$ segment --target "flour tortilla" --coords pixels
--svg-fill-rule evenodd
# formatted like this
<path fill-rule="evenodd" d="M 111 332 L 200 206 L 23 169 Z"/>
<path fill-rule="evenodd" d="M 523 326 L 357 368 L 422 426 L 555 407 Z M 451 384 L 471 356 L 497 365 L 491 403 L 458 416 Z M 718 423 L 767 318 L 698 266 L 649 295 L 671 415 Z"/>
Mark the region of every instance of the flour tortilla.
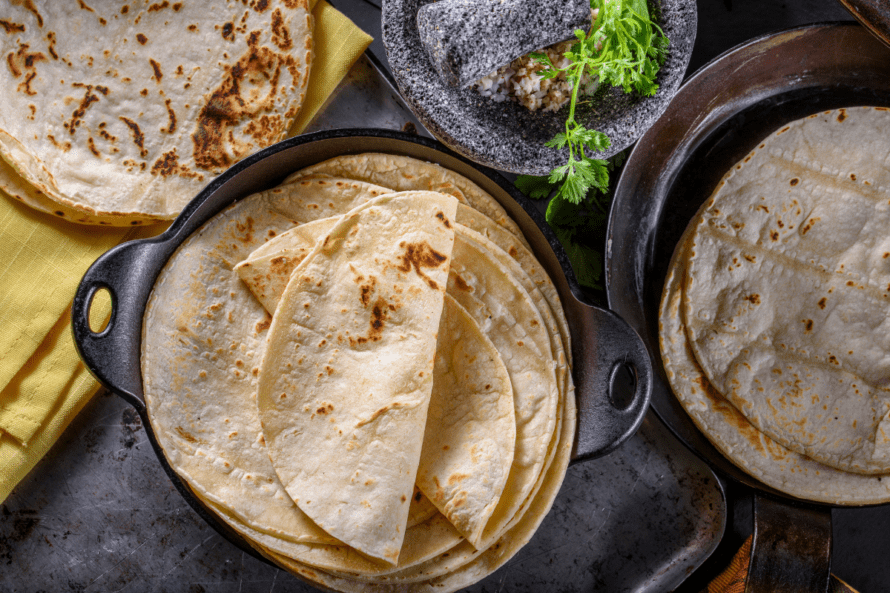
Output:
<path fill-rule="evenodd" d="M 710 383 L 759 430 L 790 449 L 838 469 L 869 474 L 890 473 L 890 248 L 888 194 L 890 190 L 890 171 L 885 163 L 890 146 L 890 111 L 866 107 L 825 112 L 791 123 L 768 138 L 724 178 L 698 223 L 691 241 L 683 304 L 690 344 Z"/>
<path fill-rule="evenodd" d="M 0 192 L 36 210 L 74 223 L 92 225 L 136 226 L 159 221 L 146 216 L 122 216 L 111 221 L 104 217 L 92 215 L 84 211 L 75 209 L 53 200 L 48 197 L 20 176 L 11 165 L 0 157 Z"/>
<path fill-rule="evenodd" d="M 478 546 L 484 528 L 499 501 L 512 463 L 516 434 L 512 387 L 505 367 L 495 347 L 465 310 L 446 293 L 444 311 L 438 333 L 433 389 L 416 482 L 439 509 L 472 544 Z M 333 217 L 304 224 L 276 237 L 255 251 L 235 268 L 251 291 L 262 301 L 267 311 L 275 311 L 294 268 L 302 261 L 302 256 L 327 235 L 340 218 Z M 423 197 L 423 192 L 410 192 L 404 195 Z"/>
<path fill-rule="evenodd" d="M 364 153 L 339 156 L 308 167 L 289 176 L 282 185 L 287 185 L 302 178 L 323 176 L 342 177 L 390 188 L 395 191 L 427 190 L 441 192 L 453 195 L 461 202 L 477 210 L 524 242 L 524 237 L 520 229 L 496 200 L 477 185 L 462 175 L 436 164 L 404 156 L 380 153 Z"/>
<path fill-rule="evenodd" d="M 446 294 L 445 307 L 439 332 L 436 354 L 434 396 L 431 401 L 417 478 L 418 487 L 474 547 L 479 547 L 483 531 L 501 498 L 513 462 L 516 438 L 516 425 L 511 380 L 498 351 L 473 318 L 450 295 Z"/>
<path fill-rule="evenodd" d="M 524 454 L 523 465 L 513 470 L 495 521 L 487 529 L 489 542 L 462 544 L 444 553 L 445 557 L 414 565 L 400 563 L 399 570 L 360 574 L 345 567 L 328 569 L 355 579 L 379 582 L 411 582 L 437 576 L 473 560 L 494 540 L 522 517 L 541 485 L 561 438 L 561 424 L 541 425 L 541 419 L 558 418 L 563 400 L 575 398 L 564 356 L 556 356 L 563 364 L 546 363 L 552 349 L 561 353 L 561 341 L 552 315 L 541 317 L 536 302 L 521 286 L 533 284 L 527 277 L 522 281 L 516 277 L 525 276 L 520 266 L 508 255 L 479 234 L 458 224 L 458 244 L 466 255 L 453 261 L 452 267 L 462 269 L 472 286 L 463 277 L 452 279 L 448 288 L 471 305 L 479 320 L 487 327 L 491 325 L 498 339 L 523 390 L 517 394 L 517 414 L 523 409 L 523 424 L 518 432 Z M 282 285 L 269 263 L 285 250 L 298 251 L 317 239 L 333 223 L 322 219 L 276 237 L 248 258 L 254 263 L 246 282 L 251 285 L 255 276 L 265 283 Z M 542 388 L 548 385 L 548 376 L 551 387 L 555 381 L 556 393 L 548 394 L 556 401 L 547 401 Z M 498 299 L 502 299 L 512 313 L 503 310 Z M 435 500 L 435 490 L 425 490 Z M 267 306 L 274 310 L 274 298 Z M 547 410 L 556 404 L 556 413 Z M 537 303 L 545 303 L 539 293 Z M 539 419 L 529 418 L 539 412 Z M 565 429 L 573 434 L 572 426 Z M 494 315 L 486 306 L 495 310 Z"/>
<path fill-rule="evenodd" d="M 409 529 L 400 558 L 399 566 L 381 570 L 381 565 L 341 545 L 309 544 L 275 534 L 273 538 L 265 537 L 270 533 L 249 527 L 240 532 L 250 539 L 252 531 L 260 534 L 254 539 L 262 539 L 275 547 L 264 550 L 280 550 L 284 557 L 295 557 L 309 565 L 326 567 L 330 570 L 348 571 L 367 576 L 375 573 L 396 575 L 413 570 L 416 565 L 419 572 L 440 573 L 444 565 L 446 572 L 469 564 L 479 557 L 479 551 L 460 539 L 460 534 L 438 513 L 432 522 L 443 527 L 442 531 L 430 530 L 421 523 Z M 213 331 L 234 336 L 250 327 L 240 316 L 218 315 L 212 323 L 207 316 L 220 309 L 214 307 L 218 295 L 229 293 L 198 275 L 189 281 L 168 287 L 179 297 L 166 307 L 156 307 L 154 320 L 163 320 L 175 330 L 178 319 L 195 319 L 201 338 L 184 342 L 180 334 L 173 330 L 170 341 L 158 340 L 161 349 L 171 345 L 170 357 L 203 360 L 217 357 L 218 369 L 231 369 L 237 360 L 252 368 L 260 352 L 256 352 L 249 363 L 241 357 L 224 357 L 204 344 Z M 243 201 L 253 205 L 216 228 L 215 234 L 211 233 L 213 245 L 226 252 L 222 259 L 213 254 L 214 262 L 210 265 L 226 272 L 226 281 L 237 275 L 230 269 L 245 257 L 244 250 L 228 251 L 230 245 L 249 240 L 254 251 L 266 241 L 282 234 L 298 220 L 299 210 L 283 193 L 264 192 Z M 254 496 L 248 503 L 258 508 L 264 506 L 252 490 L 244 488 L 241 478 L 245 473 L 253 475 L 253 470 L 229 471 L 220 460 L 231 461 L 231 455 L 236 452 L 227 450 L 216 456 L 189 450 L 190 443 L 175 431 L 163 437 L 165 452 L 169 459 L 179 458 L 184 466 L 197 466 L 207 470 L 201 477 L 212 490 L 216 500 L 225 500 L 226 505 L 204 498 L 230 521 L 243 527 L 249 524 L 244 520 L 243 495 Z M 545 442 L 541 470 L 528 490 L 525 500 L 516 505 L 516 511 L 506 524 L 507 530 L 519 523 L 529 524 L 526 515 L 543 517 L 549 507 L 547 492 L 555 493 L 565 471 L 565 465 L 560 466 L 560 456 L 567 462 L 573 437 L 574 419 L 574 415 L 564 431 L 561 417 Z M 189 427 L 206 439 L 202 446 L 211 452 L 226 442 L 227 432 L 217 431 L 221 442 L 215 442 L 210 429 L 228 415 L 229 398 L 252 400 L 252 393 L 221 387 L 214 402 L 220 406 L 202 407 L 201 401 L 190 401 L 201 397 L 194 388 L 188 393 L 163 394 L 171 401 L 163 401 L 165 397 L 154 397 L 170 410 L 168 418 L 178 423 L 187 422 Z M 185 301 L 206 299 L 205 316 L 180 314 L 177 301 Z M 560 386 L 557 390 L 556 413 L 565 412 L 563 401 L 574 410 L 574 401 Z M 514 546 L 513 553 L 528 540 L 517 537 L 510 539 L 506 537 L 495 547 Z M 449 557 L 447 550 L 458 545 L 464 552 L 456 553 L 457 562 L 441 562 Z M 266 454 L 260 431 L 252 433 L 256 441 L 253 447 Z M 163 376 L 166 361 L 160 356 L 153 366 Z M 190 266 L 182 266 L 177 276 L 191 278 Z M 173 377 L 170 382 L 180 384 L 188 382 L 188 373 L 181 378 Z M 546 330 L 537 337 L 545 345 L 551 338 Z M 150 349 L 144 355 L 144 368 L 152 367 L 145 362 L 156 349 Z M 183 475 L 190 487 L 201 480 Z M 238 438 L 252 434 L 245 428 L 239 431 Z M 268 317 L 264 316 L 258 319 L 260 327 L 268 323 Z M 427 552 L 435 552 L 426 560 L 422 551 L 424 545 Z M 475 581 L 485 575 L 470 571 Z M 240 300 L 245 294 L 232 291 Z M 233 318 L 237 327 L 227 327 Z M 295 535 L 297 539 L 306 534 L 298 531 Z M 236 516 L 232 509 L 237 509 L 242 515 Z M 437 567 L 430 567 L 437 561 L 442 563 Z M 206 324 L 219 323 L 214 328 Z M 493 570 L 497 565 L 486 564 Z M 261 338 L 266 330 L 260 329 Z M 481 564 L 475 562 L 476 571 Z M 268 220 L 277 221 L 272 226 Z M 236 283 L 243 286 L 239 278 Z"/>
<path fill-rule="evenodd" d="M 541 485 L 527 506 L 527 511 L 512 524 L 508 528 L 497 541 L 483 551 L 466 555 L 457 562 L 452 561 L 456 553 L 446 553 L 427 564 L 427 570 L 432 576 L 409 581 L 399 580 L 393 583 L 380 579 L 373 582 L 358 581 L 343 575 L 336 575 L 281 556 L 260 546 L 256 546 L 260 552 L 292 572 L 320 586 L 349 593 L 450 593 L 466 587 L 490 574 L 505 564 L 530 540 L 549 511 L 562 483 L 570 458 L 574 437 L 574 426 L 576 422 L 576 410 L 574 398 L 568 397 L 562 400 L 561 412 L 558 423 L 566 428 L 553 446 L 553 461 L 548 467 Z M 440 570 L 433 569 L 438 563 Z"/>
<path fill-rule="evenodd" d="M 368 202 L 343 216 L 320 244 L 297 267 L 275 312 L 259 374 L 257 405 L 273 467 L 295 503 L 324 530 L 363 554 L 394 564 L 398 561 L 420 454 L 432 383 L 436 341 L 454 238 L 454 216 L 458 200 L 450 196 L 432 192 L 408 197 L 393 194 Z"/>
<path fill-rule="evenodd" d="M 0 187 L 9 192 L 18 175 L 44 197 L 87 216 L 89 221 L 117 224 L 173 218 L 204 185 L 239 159 L 284 137 L 305 97 L 312 53 L 312 19 L 307 2 L 271 2 L 252 5 L 228 4 L 209 10 L 201 3 L 173 2 L 141 7 L 99 0 L 87 3 L 15 2 L 6 6 L 3 17 L 6 34 L 0 36 L 0 51 L 8 63 L 0 71 L 4 107 L 0 112 L 0 156 L 13 168 L 15 176 L 0 174 Z M 52 207 L 41 199 L 31 201 L 43 204 L 50 213 L 63 212 L 66 219 L 81 220 L 63 208 Z"/>
<path fill-rule="evenodd" d="M 875 504 L 890 501 L 890 476 L 868 476 L 839 470 L 822 464 L 784 447 L 758 430 L 711 385 L 695 358 L 688 341 L 682 310 L 682 288 L 686 271 L 688 239 L 695 224 L 691 225 L 676 249 L 670 265 L 659 312 L 660 349 L 665 371 L 673 391 L 696 425 L 718 450 L 739 467 L 758 480 L 789 495 L 804 499 L 831 504 Z"/>
<path fill-rule="evenodd" d="M 286 213 L 278 212 L 278 204 L 253 197 L 240 201 L 209 221 L 181 245 L 160 273 L 146 307 L 142 340 L 142 373 L 148 413 L 159 442 L 172 468 L 198 493 L 229 511 L 254 529 L 294 541 L 333 541 L 295 506 L 276 476 L 264 444 L 255 402 L 257 375 L 270 317 L 231 268 L 259 246 L 267 236 L 251 231 L 253 223 L 268 233 L 283 232 L 293 225 Z"/>

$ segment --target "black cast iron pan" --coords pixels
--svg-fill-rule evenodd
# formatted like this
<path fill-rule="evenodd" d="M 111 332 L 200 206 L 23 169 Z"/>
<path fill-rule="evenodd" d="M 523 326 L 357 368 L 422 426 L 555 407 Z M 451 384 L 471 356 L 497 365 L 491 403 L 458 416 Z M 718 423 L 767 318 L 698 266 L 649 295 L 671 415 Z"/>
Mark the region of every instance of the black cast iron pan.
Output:
<path fill-rule="evenodd" d="M 573 461 L 606 455 L 632 435 L 640 425 L 647 409 L 653 380 L 650 358 L 638 335 L 622 319 L 610 311 L 585 303 L 563 250 L 534 205 L 495 171 L 474 164 L 436 142 L 419 136 L 385 130 L 347 129 L 311 134 L 288 139 L 243 160 L 211 183 L 187 206 L 169 229 L 158 238 L 125 243 L 109 251 L 97 260 L 82 278 L 73 302 L 73 331 L 78 351 L 88 368 L 105 387 L 124 398 L 137 409 L 160 461 L 178 489 L 199 514 L 227 538 L 255 556 L 242 538 L 215 519 L 170 467 L 157 442 L 147 414 L 140 367 L 141 340 L 144 308 L 157 276 L 177 247 L 206 221 L 233 202 L 281 183 L 287 175 L 304 167 L 345 153 L 380 152 L 404 155 L 435 162 L 464 175 L 497 198 L 519 226 L 559 291 L 571 332 L 578 415 Z M 95 293 L 103 288 L 111 294 L 112 312 L 108 325 L 98 334 L 89 328 L 89 310 Z M 634 395 L 625 403 L 618 388 L 613 389 L 615 373 L 628 366 L 635 377 Z"/>
<path fill-rule="evenodd" d="M 609 223 L 606 267 L 608 305 L 638 331 L 653 358 L 656 371 L 651 406 L 676 436 L 720 473 L 755 489 L 755 539 L 747 591 L 815 592 L 827 590 L 830 566 L 831 506 L 793 499 L 748 475 L 725 458 L 694 425 L 671 392 L 660 361 L 658 341 L 658 307 L 671 254 L 688 222 L 714 189 L 723 174 L 781 125 L 821 110 L 858 105 L 890 106 L 890 50 L 856 23 L 831 23 L 800 27 L 754 39 L 719 56 L 692 76 L 684 85 L 662 118 L 642 137 L 627 162 L 616 190 Z"/>

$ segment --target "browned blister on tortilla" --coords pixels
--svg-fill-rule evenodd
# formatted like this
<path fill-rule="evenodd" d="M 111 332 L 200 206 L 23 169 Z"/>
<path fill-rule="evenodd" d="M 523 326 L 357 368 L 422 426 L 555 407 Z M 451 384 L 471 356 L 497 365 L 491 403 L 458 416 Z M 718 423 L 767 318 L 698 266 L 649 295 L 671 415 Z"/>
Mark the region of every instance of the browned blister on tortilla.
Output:
<path fill-rule="evenodd" d="M 12 186 L 27 184 L 33 188 L 30 205 L 76 222 L 122 225 L 172 219 L 208 182 L 241 158 L 281 139 L 289 129 L 305 97 L 312 55 L 312 19 L 307 2 L 272 2 L 249 4 L 228 3 L 210 10 L 200 2 L 164 2 L 140 7 L 105 1 L 85 3 L 14 3 L 6 8 L 0 46 L 7 67 L 0 69 L 5 106 L 0 112 L 0 155 L 10 167 L 0 170 L 0 187 L 11 193 Z"/>

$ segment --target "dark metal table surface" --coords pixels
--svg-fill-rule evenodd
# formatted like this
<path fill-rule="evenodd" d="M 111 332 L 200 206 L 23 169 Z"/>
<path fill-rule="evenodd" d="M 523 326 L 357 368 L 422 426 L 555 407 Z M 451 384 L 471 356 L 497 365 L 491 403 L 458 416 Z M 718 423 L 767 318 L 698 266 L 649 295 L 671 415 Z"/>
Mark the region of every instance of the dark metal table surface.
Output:
<path fill-rule="evenodd" d="M 118 397 L 102 392 L 92 400 L 51 451 L 0 506 L 0 592 L 78 591 L 253 592 L 306 592 L 314 590 L 287 573 L 243 553 L 207 526 L 176 492 L 155 458 L 136 413 Z M 715 480 L 709 469 L 677 443 L 655 418 L 648 418 L 638 434 L 613 455 L 571 467 L 557 502 L 536 536 L 513 560 L 470 591 L 626 591 L 701 591 L 750 532 L 751 495 L 745 488 Z M 809 22 L 853 19 L 835 0 L 787 1 L 703 0 L 699 2 L 699 29 L 689 73 L 730 47 L 762 33 Z M 835 511 L 833 572 L 864 593 L 887 590 L 890 574 L 885 552 L 890 551 L 890 508 Z M 397 129 L 420 125 L 401 106 L 365 58 L 360 59 L 312 124 L 311 130 L 357 126 Z M 374 0 L 347 0 L 362 11 L 355 22 L 376 36 Z"/>

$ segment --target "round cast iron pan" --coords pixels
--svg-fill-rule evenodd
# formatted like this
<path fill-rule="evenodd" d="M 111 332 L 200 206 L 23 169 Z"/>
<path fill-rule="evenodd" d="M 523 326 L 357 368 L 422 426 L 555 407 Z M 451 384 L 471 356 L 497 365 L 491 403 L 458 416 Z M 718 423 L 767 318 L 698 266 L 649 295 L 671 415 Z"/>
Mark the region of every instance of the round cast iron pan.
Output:
<path fill-rule="evenodd" d="M 694 74 L 683 86 L 662 118 L 642 137 L 626 163 L 616 190 L 610 215 L 606 259 L 606 286 L 609 306 L 639 332 L 653 359 L 655 370 L 652 407 L 677 437 L 720 473 L 753 488 L 758 495 L 755 504 L 755 555 L 758 547 L 758 527 L 762 536 L 770 529 L 789 542 L 798 527 L 812 530 L 787 548 L 789 563 L 801 558 L 804 540 L 809 540 L 809 558 L 821 557 L 821 567 L 771 568 L 776 581 L 759 589 L 749 587 L 748 591 L 766 591 L 781 584 L 781 591 L 824 591 L 824 586 L 805 582 L 798 588 L 788 588 L 793 579 L 807 579 L 822 571 L 827 585 L 830 545 L 830 506 L 793 499 L 746 474 L 723 456 L 695 426 L 672 393 L 660 361 L 658 341 L 658 309 L 669 261 L 679 238 L 698 208 L 711 194 L 722 175 L 766 137 L 786 123 L 818 111 L 857 105 L 890 106 L 890 50 L 856 23 L 829 23 L 800 27 L 756 38 L 723 54 Z"/>
<path fill-rule="evenodd" d="M 536 207 L 497 172 L 479 166 L 427 138 L 386 130 L 348 129 L 315 133 L 291 138 L 248 157 L 211 182 L 183 211 L 166 232 L 156 238 L 125 243 L 106 252 L 87 271 L 78 288 L 72 306 L 75 346 L 88 369 L 105 387 L 127 400 L 139 413 L 158 458 L 177 488 L 196 511 L 230 541 L 256 556 L 242 538 L 217 519 L 190 490 L 169 465 L 158 444 L 147 412 L 140 368 L 141 340 L 145 305 L 159 272 L 179 245 L 205 222 L 236 200 L 278 185 L 287 175 L 302 168 L 342 154 L 376 152 L 398 154 L 435 162 L 466 176 L 497 199 L 519 226 L 558 290 L 570 326 L 578 415 L 578 423 L 572 459 L 576 461 L 597 457 L 614 450 L 637 430 L 648 408 L 652 382 L 651 360 L 638 335 L 618 315 L 580 300 L 581 292 L 562 249 Z M 112 310 L 109 323 L 99 334 L 90 330 L 89 311 L 94 294 L 103 288 L 111 294 Z M 629 366 L 635 378 L 634 393 L 628 404 L 621 398 L 617 384 L 613 394 L 612 386 L 616 372 Z"/>

